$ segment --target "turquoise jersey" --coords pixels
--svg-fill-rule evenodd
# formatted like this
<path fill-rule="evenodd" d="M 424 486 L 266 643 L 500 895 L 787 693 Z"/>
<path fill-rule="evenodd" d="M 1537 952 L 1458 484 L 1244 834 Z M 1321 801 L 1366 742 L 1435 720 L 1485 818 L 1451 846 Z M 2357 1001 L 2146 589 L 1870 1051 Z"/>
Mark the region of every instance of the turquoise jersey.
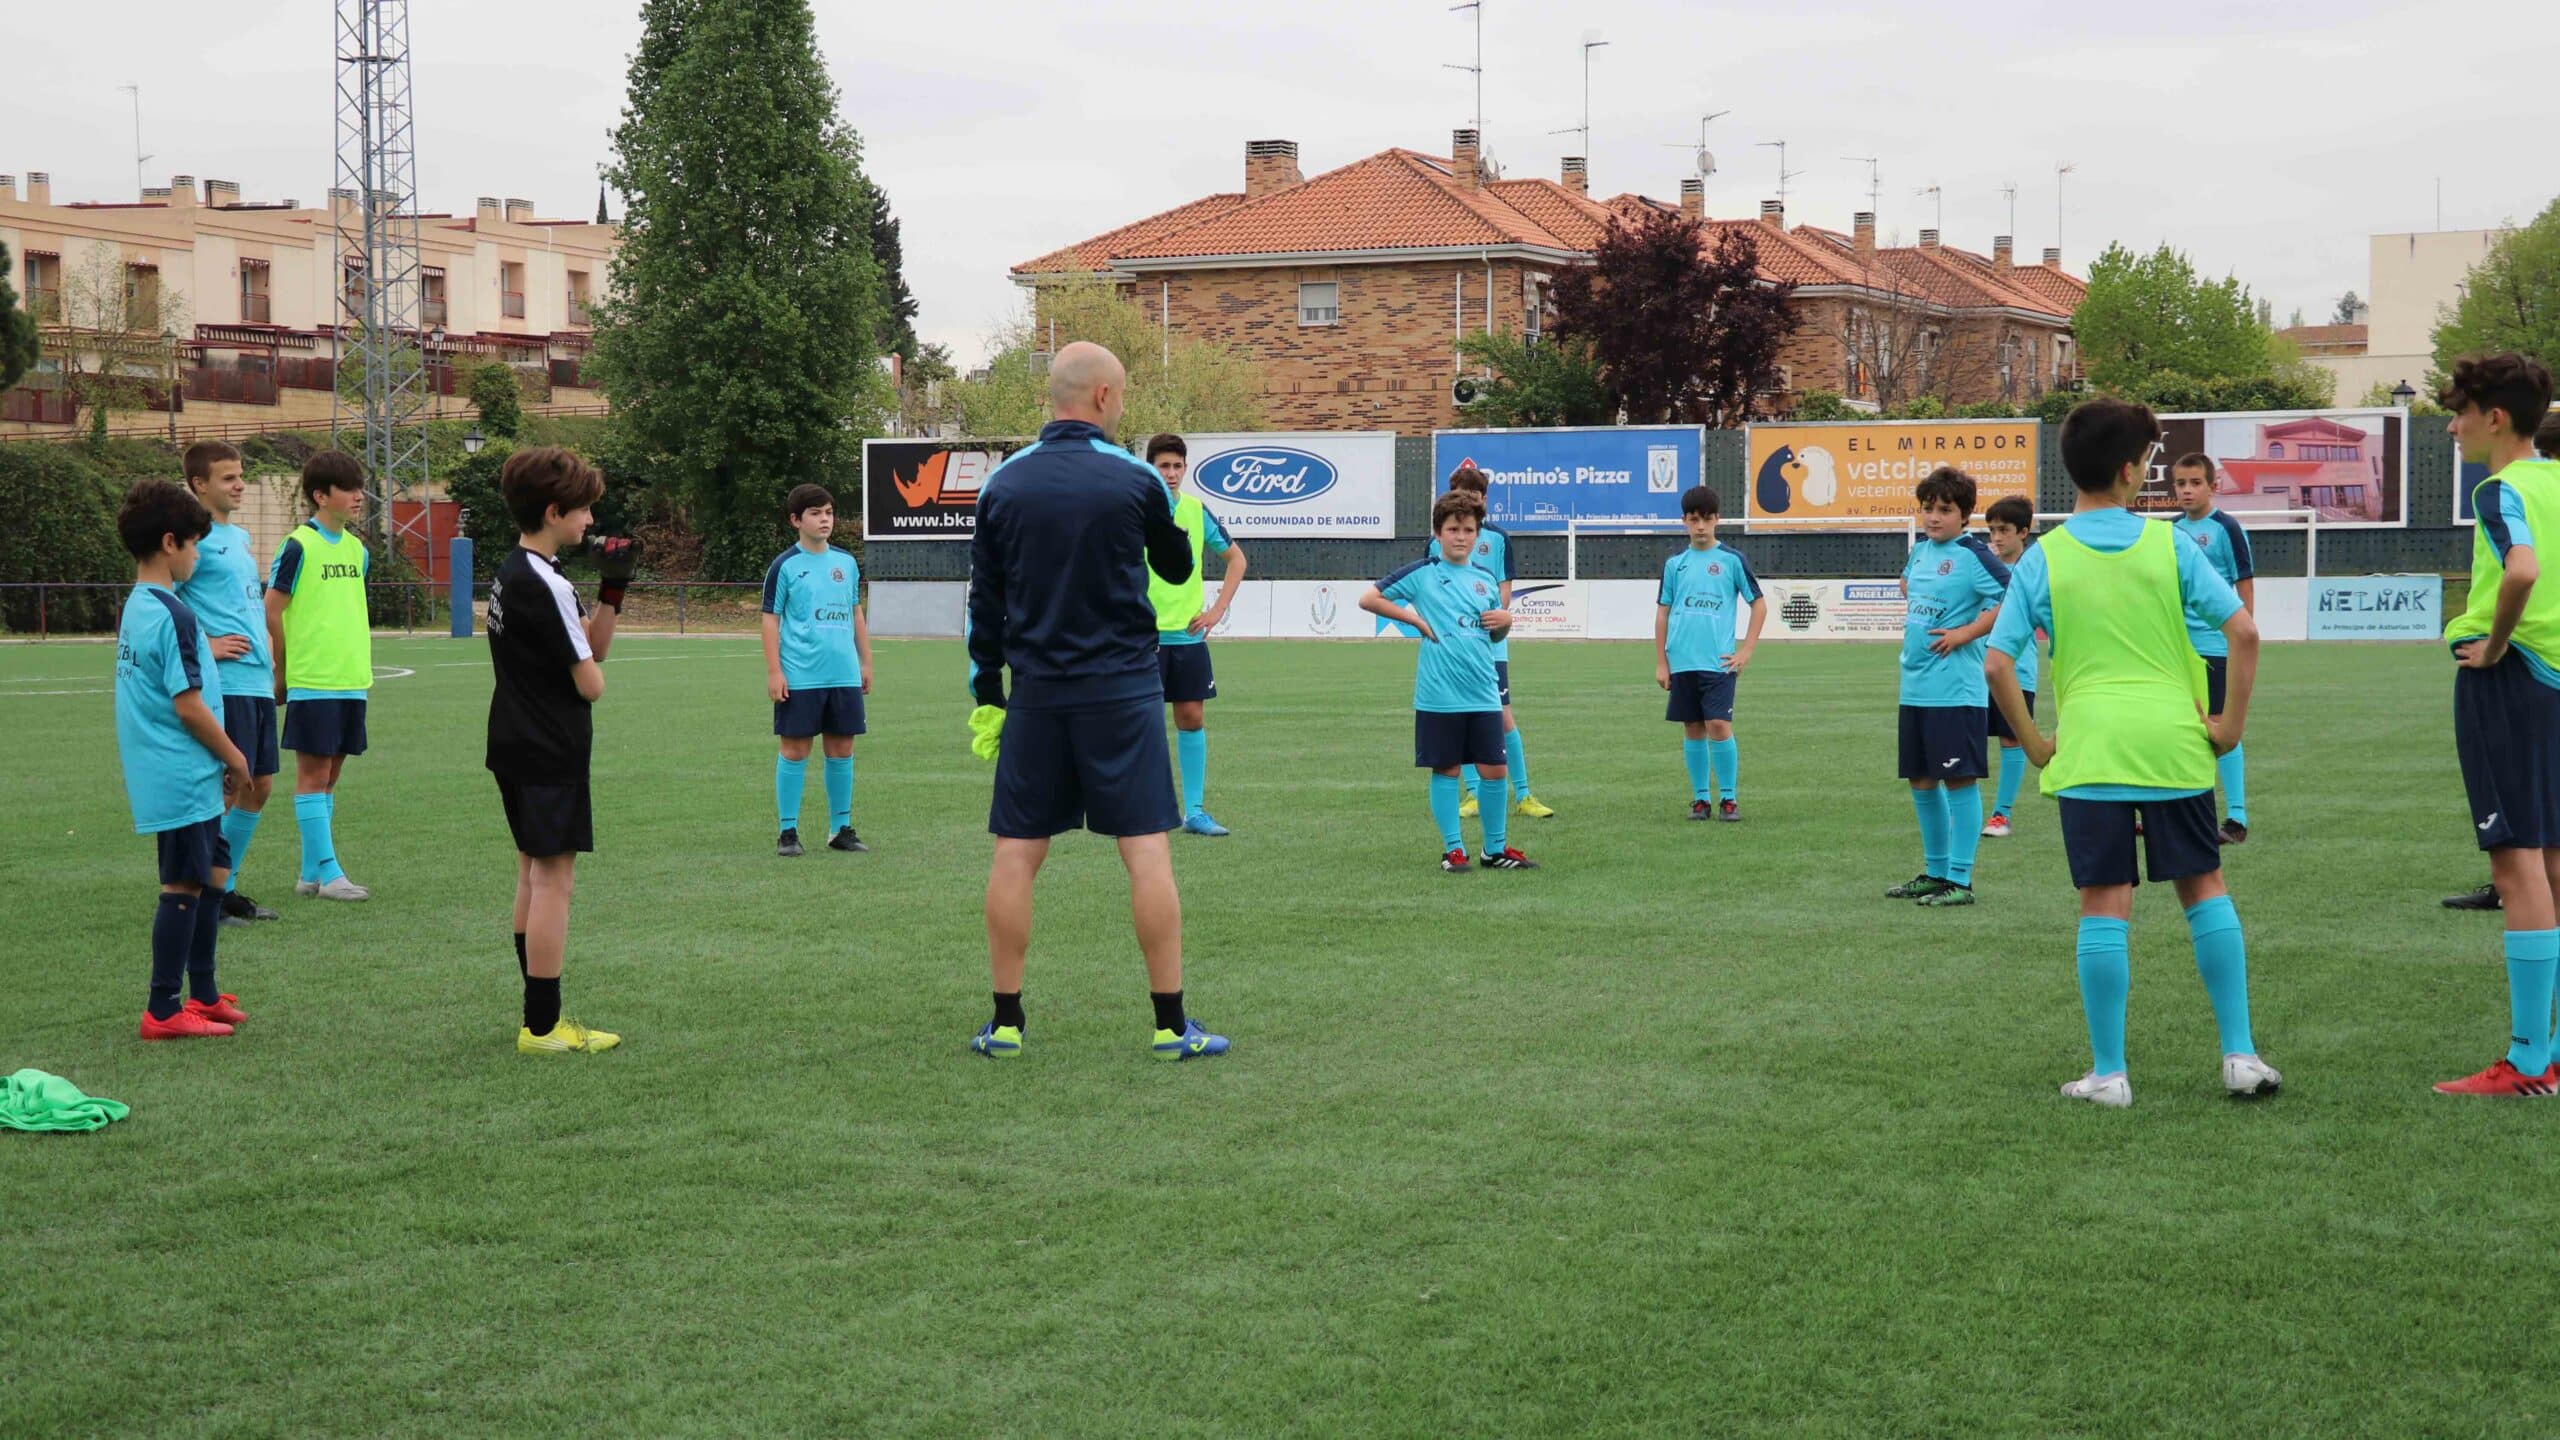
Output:
<path fill-rule="evenodd" d="M 2013 571 L 2007 598 L 1987 645 L 2015 658 L 2033 656 L 2035 631 L 2051 632 L 2053 621 L 2050 580 L 2041 545 L 2029 547 Z M 2218 628 L 2242 608 L 2238 593 L 2205 558 L 2202 547 L 2183 542 L 2175 547 L 2181 602 L 2192 620 L 2199 615 Z M 2117 507 L 2072 515 L 2064 524 L 2074 538 L 2102 553 L 2118 553 L 2133 546 L 2148 520 Z M 2119 785 L 2074 786 L 2061 792 L 2061 798 L 2119 801 L 2169 799 L 2202 792 Z"/>
<path fill-rule="evenodd" d="M 1427 621 L 1438 638 L 1420 641 L 1414 695 L 1414 709 L 1442 714 L 1501 710 L 1493 643 L 1481 624 L 1482 613 L 1499 607 L 1499 580 L 1493 573 L 1473 563 L 1457 565 L 1434 559 L 1412 562 L 1382 579 L 1377 586 L 1386 598 L 1412 607 Z"/>
<path fill-rule="evenodd" d="M 1665 560 L 1657 602 L 1669 610 L 1665 653 L 1672 672 L 1722 672 L 1735 649 L 1742 611 L 1761 597 L 1761 589 L 1745 557 L 1731 547 L 1717 544 L 1704 548 L 1692 546 Z"/>
<path fill-rule="evenodd" d="M 265 586 L 248 532 L 240 526 L 217 523 L 198 545 L 198 565 L 192 576 L 174 592 L 196 616 L 208 637 L 236 635 L 247 638 L 251 650 L 245 657 L 217 661 L 224 696 L 270 697 L 273 693 L 274 677 L 264 607 Z"/>
<path fill-rule="evenodd" d="M 1998 606 L 2010 580 L 2009 570 L 1978 536 L 1962 534 L 1946 542 L 1924 540 L 1913 549 L 1902 574 L 1908 600 L 1900 667 L 1900 703 L 1919 707 L 1980 707 L 1988 705 L 1983 642 L 1980 638 L 1942 657 L 1931 650 L 1931 630 L 1960 628 L 1975 621 L 1984 611 Z"/>
<path fill-rule="evenodd" d="M 2181 539 L 2197 548 L 2217 575 L 2236 590 L 2238 583 L 2254 579 L 2253 553 L 2245 531 L 2229 514 L 2216 508 L 2200 520 L 2180 516 L 2172 522 Z M 2198 654 L 2208 657 L 2227 657 L 2228 643 L 2217 627 L 2191 611 L 2187 618 L 2190 641 Z"/>
<path fill-rule="evenodd" d="M 1498 526 L 1487 523 L 1481 526 L 1478 540 L 1472 553 L 1473 563 L 1491 574 L 1500 582 L 1513 582 L 1516 578 L 1513 567 L 1508 534 Z M 1508 662 L 1508 636 L 1493 646 L 1493 660 Z M 1438 561 L 1441 549 L 1436 540 L 1427 540 L 1424 562 Z"/>
<path fill-rule="evenodd" d="M 191 610 L 168 588 L 148 584 L 134 586 L 123 608 L 118 634 L 114 695 L 115 726 L 125 787 L 136 833 L 156 833 L 218 818 L 224 813 L 223 764 L 182 725 L 175 711 L 175 701 L 188 691 L 199 691 L 217 722 L 222 710 L 222 687 L 205 631 Z"/>
<path fill-rule="evenodd" d="M 858 562 L 848 553 L 830 546 L 815 554 L 796 544 L 770 563 L 763 587 L 762 612 L 778 619 L 779 651 L 785 685 L 794 690 L 860 687 L 863 682 L 855 635 L 855 609 L 860 600 Z"/>

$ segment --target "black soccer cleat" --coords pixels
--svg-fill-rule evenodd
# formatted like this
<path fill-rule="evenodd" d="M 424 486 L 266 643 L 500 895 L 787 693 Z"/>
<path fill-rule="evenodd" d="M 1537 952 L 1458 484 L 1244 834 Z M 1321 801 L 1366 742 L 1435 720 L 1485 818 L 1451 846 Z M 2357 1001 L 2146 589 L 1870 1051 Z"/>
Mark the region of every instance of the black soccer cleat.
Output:
<path fill-rule="evenodd" d="M 848 825 L 831 837 L 827 844 L 829 849 L 849 853 L 867 853 L 870 848 L 858 836 L 854 828 Z"/>
<path fill-rule="evenodd" d="M 1708 821 L 1715 818 L 1712 805 L 1704 800 L 1694 800 L 1687 815 L 1691 821 Z"/>
<path fill-rule="evenodd" d="M 2503 909 L 2503 904 L 2494 884 L 2485 884 L 2474 890 L 2446 897 L 2441 902 L 2443 907 L 2451 910 L 2496 912 Z"/>
<path fill-rule="evenodd" d="M 1481 856 L 1478 863 L 1486 870 L 1532 870 L 1540 868 L 1537 863 L 1529 859 L 1515 847 L 1507 847 L 1498 854 L 1488 853 Z"/>
<path fill-rule="evenodd" d="M 777 838 L 776 847 L 777 856 L 783 858 L 796 858 L 805 854 L 796 827 L 782 830 Z"/>
<path fill-rule="evenodd" d="M 277 913 L 258 904 L 247 896 L 234 892 L 226 892 L 219 900 L 218 923 L 227 927 L 244 926 L 257 921 L 272 921 L 279 918 Z"/>

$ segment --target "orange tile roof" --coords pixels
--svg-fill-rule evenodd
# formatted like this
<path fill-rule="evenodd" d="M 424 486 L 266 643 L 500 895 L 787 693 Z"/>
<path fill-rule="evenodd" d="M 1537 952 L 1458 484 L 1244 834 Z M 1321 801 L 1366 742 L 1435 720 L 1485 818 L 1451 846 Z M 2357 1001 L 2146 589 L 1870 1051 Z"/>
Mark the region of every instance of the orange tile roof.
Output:
<path fill-rule="evenodd" d="M 2031 266 L 2016 266 L 2010 273 L 2011 284 L 2040 298 L 2048 309 L 2067 315 L 2075 311 L 2087 292 L 2087 282 L 2056 267 L 2040 264 Z"/>
<path fill-rule="evenodd" d="M 1210 195 L 1013 266 L 1012 273 L 1019 275 L 1095 272 L 1108 272 L 1110 256 L 1128 247 L 1138 245 L 1234 209 L 1246 202 L 1243 194 L 1225 193 Z"/>
<path fill-rule="evenodd" d="M 1490 187 L 1469 189 L 1450 173 L 1449 162 L 1403 149 L 1391 149 L 1257 198 L 1188 227 L 1113 250 L 1113 259 L 1140 260 L 1210 256 L 1522 245 L 1565 251 L 1578 249 L 1508 203 Z"/>
<path fill-rule="evenodd" d="M 1539 179 L 1498 180 L 1487 186 L 1499 199 L 1577 250 L 1590 250 L 1616 214 L 1609 206 L 1574 191 L 1557 181 Z"/>
<path fill-rule="evenodd" d="M 2307 349 L 2315 346 L 2330 347 L 2346 345 L 2363 346 L 2369 342 L 2369 327 L 2364 324 L 2296 325 L 2275 331 L 2279 336 Z"/>

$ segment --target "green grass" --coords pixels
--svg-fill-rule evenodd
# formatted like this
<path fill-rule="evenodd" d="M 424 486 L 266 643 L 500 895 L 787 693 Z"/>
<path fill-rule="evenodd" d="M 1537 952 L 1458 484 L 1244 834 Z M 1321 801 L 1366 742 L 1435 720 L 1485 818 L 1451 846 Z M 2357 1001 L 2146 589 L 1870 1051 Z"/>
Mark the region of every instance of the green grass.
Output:
<path fill-rule="evenodd" d="M 2073 905 L 2049 802 L 2023 804 L 2015 840 L 1986 843 L 1980 908 L 1925 913 L 1877 897 L 1916 868 L 1914 823 L 1893 769 L 1892 659 L 1880 647 L 1769 646 L 1741 688 L 1745 826 L 1688 824 L 1678 748 L 1641 646 L 1528 644 L 1516 666 L 1532 773 L 1561 818 L 1515 825 L 1542 872 L 1443 879 L 1409 747 L 1410 652 L 1394 645 L 1221 645 L 1211 799 L 1233 840 L 1179 840 L 1193 1010 L 1237 1041 L 1224 1061 L 1160 1067 L 1110 846 L 1066 838 L 1042 880 L 1025 1059 L 991 1066 L 963 1052 L 987 1005 L 979 914 L 988 771 L 966 757 L 957 647 L 884 641 L 856 813 L 874 855 L 772 859 L 767 711 L 751 644 L 628 638 L 598 720 L 599 853 L 582 865 L 566 982 L 570 1011 L 628 1036 L 602 1058 L 520 1059 L 507 915 L 512 855 L 479 749 L 489 679 L 478 644 L 381 642 L 370 754 L 348 767 L 337 838 L 370 906 L 294 901 L 291 810 L 278 800 L 245 873 L 283 922 L 224 936 L 223 977 L 255 1017 L 233 1042 L 139 1044 L 152 852 L 125 823 L 100 646 L 0 648 L 10 843 L 0 847 L 1 1070 L 37 1065 L 134 1106 L 132 1119 L 85 1138 L 0 1135 L 0 1434 L 1190 1435 L 2477 1435 L 2549 1428 L 2550 1110 L 2434 1097 L 2426 1083 L 2486 1064 L 2507 1033 L 2495 921 L 2434 906 L 2479 879 L 2449 745 L 2446 662 L 2431 646 L 2272 650 L 2250 739 L 2256 836 L 2228 869 L 2249 936 L 2259 1037 L 2287 1092 L 2255 1107 L 2220 1099 L 2213 1032 L 2172 896 L 2146 887 L 2135 907 L 2134 1110 L 2101 1114 L 2055 1098 L 2087 1059 L 2071 961 Z"/>

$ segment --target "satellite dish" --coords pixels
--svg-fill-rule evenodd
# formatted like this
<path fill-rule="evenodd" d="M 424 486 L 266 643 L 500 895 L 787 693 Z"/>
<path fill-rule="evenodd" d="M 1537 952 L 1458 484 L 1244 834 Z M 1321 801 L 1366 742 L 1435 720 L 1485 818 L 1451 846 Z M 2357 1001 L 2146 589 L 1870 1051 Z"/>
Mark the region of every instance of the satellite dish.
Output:
<path fill-rule="evenodd" d="M 1699 178 L 1709 177 L 1717 173 L 1717 164 L 1715 156 L 1711 150 L 1701 147 L 1695 152 L 1695 168 Z"/>

